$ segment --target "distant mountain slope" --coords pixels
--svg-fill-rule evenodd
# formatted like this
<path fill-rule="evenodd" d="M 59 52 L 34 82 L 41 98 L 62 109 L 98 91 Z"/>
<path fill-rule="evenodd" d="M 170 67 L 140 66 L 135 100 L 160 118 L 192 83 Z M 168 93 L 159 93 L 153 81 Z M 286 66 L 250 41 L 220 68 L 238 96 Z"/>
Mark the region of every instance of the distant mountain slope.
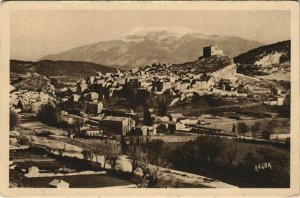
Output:
<path fill-rule="evenodd" d="M 248 40 L 233 36 L 222 36 L 191 32 L 174 32 L 162 30 L 157 31 L 153 30 L 141 30 L 133 32 L 131 34 L 120 40 L 113 40 L 100 42 L 79 47 L 57 54 L 51 54 L 44 57 L 41 59 L 58 60 L 66 60 L 91 62 L 126 69 L 148 65 L 159 62 L 164 63 L 182 63 L 197 59 L 198 57 L 202 55 L 202 50 L 204 46 L 215 44 L 223 49 L 226 56 L 233 57 L 256 47 L 262 46 L 264 44 L 254 41 Z"/>
<path fill-rule="evenodd" d="M 103 73 L 111 72 L 115 72 L 116 70 L 117 69 L 113 68 L 93 63 L 82 62 L 74 61 L 59 61 L 45 60 L 36 62 L 24 61 L 15 60 L 11 60 L 10 63 L 10 71 L 16 73 L 26 73 L 28 72 L 33 73 L 33 72 L 37 73 L 41 75 L 56 76 L 63 76 L 61 75 L 76 77 L 85 77 L 93 75 L 97 72 L 99 71 Z"/>
<path fill-rule="evenodd" d="M 256 48 L 240 55 L 234 58 L 234 61 L 237 65 L 237 72 L 247 75 L 256 76 L 260 76 L 260 78 L 270 79 L 285 80 L 289 80 L 290 72 L 290 45 L 291 43 L 289 39 L 288 41 L 284 41 Z"/>

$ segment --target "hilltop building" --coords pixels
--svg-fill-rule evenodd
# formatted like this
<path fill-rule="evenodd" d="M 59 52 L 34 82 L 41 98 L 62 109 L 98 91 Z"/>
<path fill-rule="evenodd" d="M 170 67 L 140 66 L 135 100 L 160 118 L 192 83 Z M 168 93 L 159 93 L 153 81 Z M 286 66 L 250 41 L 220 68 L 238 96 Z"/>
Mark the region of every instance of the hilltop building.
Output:
<path fill-rule="evenodd" d="M 203 57 L 210 57 L 214 55 L 222 55 L 223 57 L 223 50 L 221 49 L 216 45 L 212 45 L 210 46 L 204 47 L 203 50 Z"/>

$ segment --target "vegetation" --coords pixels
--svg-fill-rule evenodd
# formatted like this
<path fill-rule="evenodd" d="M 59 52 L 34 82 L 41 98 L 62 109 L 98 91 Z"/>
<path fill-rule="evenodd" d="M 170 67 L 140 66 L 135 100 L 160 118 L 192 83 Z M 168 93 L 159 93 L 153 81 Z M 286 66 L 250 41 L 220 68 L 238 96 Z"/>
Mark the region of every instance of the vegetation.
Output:
<path fill-rule="evenodd" d="M 153 140 L 151 141 L 147 138 L 135 136 L 130 138 L 130 142 L 127 150 L 127 154 L 131 163 L 132 167 L 131 175 L 134 175 L 134 173 L 138 168 L 143 172 L 142 177 L 137 179 L 137 183 L 142 186 L 147 187 L 160 187 L 164 182 L 160 172 L 160 167 L 166 167 L 168 162 L 167 163 L 166 149 L 164 146 L 164 141 L 160 140 Z"/>
<path fill-rule="evenodd" d="M 168 106 L 169 104 L 167 100 L 165 95 L 162 96 L 162 97 L 158 99 L 158 114 L 161 116 L 167 116 Z"/>
<path fill-rule="evenodd" d="M 153 120 L 151 115 L 151 111 L 150 113 L 149 108 L 145 108 L 144 111 L 143 120 L 143 124 L 147 126 L 152 126 L 153 124 Z"/>
<path fill-rule="evenodd" d="M 180 146 L 173 150 L 168 154 L 169 158 L 168 159 L 172 166 L 180 170 L 188 171 L 199 174 L 213 174 L 217 178 L 221 176 L 223 180 L 224 180 L 237 185 L 242 185 L 254 187 L 289 187 L 289 157 L 280 150 L 274 148 L 274 147 L 266 145 L 257 146 L 251 145 L 251 150 L 244 150 L 245 144 L 233 140 L 212 136 L 203 136 L 194 141 L 190 141 Z M 269 163 L 272 168 L 257 169 L 257 167 L 263 167 L 260 165 L 265 163 Z"/>
<path fill-rule="evenodd" d="M 103 166 L 105 169 L 107 163 L 111 165 L 111 171 L 115 171 L 117 164 L 117 160 L 119 156 L 121 153 L 121 146 L 118 142 L 111 140 L 101 141 L 97 140 L 93 140 L 85 144 L 85 149 L 83 149 L 82 154 L 85 160 L 88 160 L 93 161 L 94 157 L 95 157 L 97 163 L 99 163 L 98 159 L 98 155 L 103 155 L 104 157 L 104 162 Z"/>
<path fill-rule="evenodd" d="M 45 104 L 41 106 L 37 114 L 37 116 L 38 120 L 45 124 L 47 124 L 55 127 L 59 127 L 65 129 L 71 129 L 76 135 L 79 130 L 80 132 L 80 125 L 81 127 L 83 123 L 80 123 L 76 122 L 72 125 L 68 124 L 67 122 L 63 120 L 60 114 L 60 112 L 56 107 L 51 104 Z"/>
<path fill-rule="evenodd" d="M 9 127 L 10 131 L 15 130 L 16 126 L 17 127 L 19 123 L 19 118 L 17 113 L 11 110 L 9 116 Z"/>
<path fill-rule="evenodd" d="M 244 135 L 245 135 L 245 134 L 248 130 L 248 126 L 245 124 L 247 123 L 241 122 L 239 123 L 238 124 L 238 133 Z"/>
<path fill-rule="evenodd" d="M 79 61 L 60 61 L 44 60 L 36 62 L 24 61 L 15 60 L 11 60 L 10 62 L 10 66 L 11 72 L 22 73 L 31 72 L 29 71 L 35 70 L 38 74 L 50 76 L 61 76 L 66 75 L 74 77 L 87 77 L 95 74 L 95 71 L 99 71 L 103 73 L 112 72 L 116 72 L 116 69 L 98 64 Z"/>
<path fill-rule="evenodd" d="M 27 137 L 23 135 L 22 135 L 18 137 L 17 140 L 18 144 L 23 145 L 28 145 L 29 144 L 29 140 L 28 137 Z"/>
<path fill-rule="evenodd" d="M 43 123 L 48 124 L 54 126 L 58 126 L 60 122 L 60 118 L 58 110 L 52 105 L 50 104 L 45 104 L 44 106 L 43 104 L 37 114 L 37 118 Z"/>

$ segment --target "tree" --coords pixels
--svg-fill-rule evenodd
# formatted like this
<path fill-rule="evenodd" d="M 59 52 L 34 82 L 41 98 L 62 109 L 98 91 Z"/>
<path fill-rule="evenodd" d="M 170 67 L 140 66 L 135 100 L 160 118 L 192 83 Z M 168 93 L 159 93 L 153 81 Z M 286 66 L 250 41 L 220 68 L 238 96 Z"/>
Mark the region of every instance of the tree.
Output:
<path fill-rule="evenodd" d="M 158 165 L 162 165 L 160 160 L 164 159 L 163 154 L 164 156 L 163 146 L 165 142 L 163 140 L 157 139 L 158 140 L 153 140 L 148 143 L 148 145 L 146 145 L 146 151 L 147 155 L 149 158 L 149 162 L 152 164 Z"/>
<path fill-rule="evenodd" d="M 234 161 L 236 158 L 238 151 L 237 141 L 236 143 L 234 140 L 230 140 L 226 139 L 227 140 L 223 140 L 223 142 L 225 145 L 225 147 L 223 151 L 222 150 L 222 154 L 224 161 L 222 161 L 226 164 L 224 165 L 232 165 Z"/>
<path fill-rule="evenodd" d="M 139 161 L 141 160 L 142 156 L 142 142 L 141 138 L 144 138 L 142 137 L 136 136 L 132 136 L 129 141 L 130 141 L 129 144 L 127 151 L 127 154 L 132 167 L 131 174 L 133 175 L 135 170 L 139 167 Z"/>
<path fill-rule="evenodd" d="M 14 111 L 10 111 L 9 118 L 10 123 L 9 127 L 10 131 L 15 130 L 16 127 L 18 126 L 19 122 L 18 114 Z"/>
<path fill-rule="evenodd" d="M 79 120 L 75 120 L 75 122 L 71 125 L 71 129 L 73 133 L 80 137 L 81 136 L 83 136 L 84 135 L 81 130 L 81 128 L 83 125 L 83 121 Z"/>
<path fill-rule="evenodd" d="M 258 134 L 262 133 L 263 129 L 263 124 L 262 123 L 258 121 L 259 122 L 255 122 L 255 124 L 251 127 L 252 135 L 253 138 L 257 138 L 257 134 L 260 133 Z"/>
<path fill-rule="evenodd" d="M 151 116 L 151 114 L 149 110 L 149 108 L 145 107 L 143 117 L 143 124 L 147 126 L 152 126 L 153 124 L 153 120 Z"/>
<path fill-rule="evenodd" d="M 105 161 L 107 161 L 111 166 L 111 170 L 114 171 L 116 169 L 117 161 L 119 157 L 121 149 L 120 144 L 118 142 L 114 141 L 108 141 L 105 145 L 104 153 Z"/>
<path fill-rule="evenodd" d="M 48 124 L 54 126 L 58 126 L 60 122 L 60 118 L 58 110 L 53 106 L 50 104 L 45 104 L 44 106 L 43 104 L 37 114 L 37 118 L 43 123 Z"/>
<path fill-rule="evenodd" d="M 22 135 L 17 138 L 17 142 L 21 145 L 28 145 L 29 144 L 29 140 L 28 137 L 27 137 L 23 135 Z"/>
<path fill-rule="evenodd" d="M 232 129 L 232 133 L 235 134 L 236 133 L 235 124 L 233 124 Z"/>
<path fill-rule="evenodd" d="M 270 140 L 270 132 L 268 130 L 264 130 L 261 135 L 262 135 L 262 138 L 268 140 Z"/>
<path fill-rule="evenodd" d="M 248 130 L 248 125 L 247 127 L 246 123 L 242 122 L 240 123 L 238 123 L 238 132 L 244 135 L 245 135 L 245 134 Z"/>
<path fill-rule="evenodd" d="M 167 99 L 166 101 L 166 96 L 164 95 L 159 99 L 158 100 L 158 114 L 161 116 L 167 116 L 168 106 Z"/>
<path fill-rule="evenodd" d="M 103 146 L 103 142 L 101 141 L 95 140 L 91 140 L 93 141 L 87 141 L 89 142 L 85 143 L 85 149 L 89 152 L 90 156 L 90 160 L 93 161 L 94 157 L 95 157 L 97 163 L 99 163 L 98 160 L 98 154 L 102 154 L 100 152 L 100 150 Z M 85 155 L 87 156 L 86 152 Z"/>
<path fill-rule="evenodd" d="M 93 156 L 93 155 L 90 150 L 86 149 L 83 149 L 81 153 L 82 153 L 84 161 L 85 160 L 92 160 Z"/>

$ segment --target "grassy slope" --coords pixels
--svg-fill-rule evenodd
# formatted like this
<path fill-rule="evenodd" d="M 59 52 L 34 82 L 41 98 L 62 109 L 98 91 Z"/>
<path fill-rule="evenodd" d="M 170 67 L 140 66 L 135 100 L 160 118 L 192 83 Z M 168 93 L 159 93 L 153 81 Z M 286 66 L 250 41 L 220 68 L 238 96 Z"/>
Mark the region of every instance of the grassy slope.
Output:
<path fill-rule="evenodd" d="M 10 71 L 16 73 L 20 73 L 35 72 L 42 75 L 55 76 L 61 76 L 63 75 L 75 77 L 85 77 L 89 76 L 94 75 L 99 71 L 103 73 L 111 72 L 115 72 L 117 70 L 116 69 L 109 67 L 93 63 L 84 62 L 76 61 L 57 61 L 45 60 L 36 62 L 24 61 L 15 60 L 11 60 L 10 63 Z"/>

